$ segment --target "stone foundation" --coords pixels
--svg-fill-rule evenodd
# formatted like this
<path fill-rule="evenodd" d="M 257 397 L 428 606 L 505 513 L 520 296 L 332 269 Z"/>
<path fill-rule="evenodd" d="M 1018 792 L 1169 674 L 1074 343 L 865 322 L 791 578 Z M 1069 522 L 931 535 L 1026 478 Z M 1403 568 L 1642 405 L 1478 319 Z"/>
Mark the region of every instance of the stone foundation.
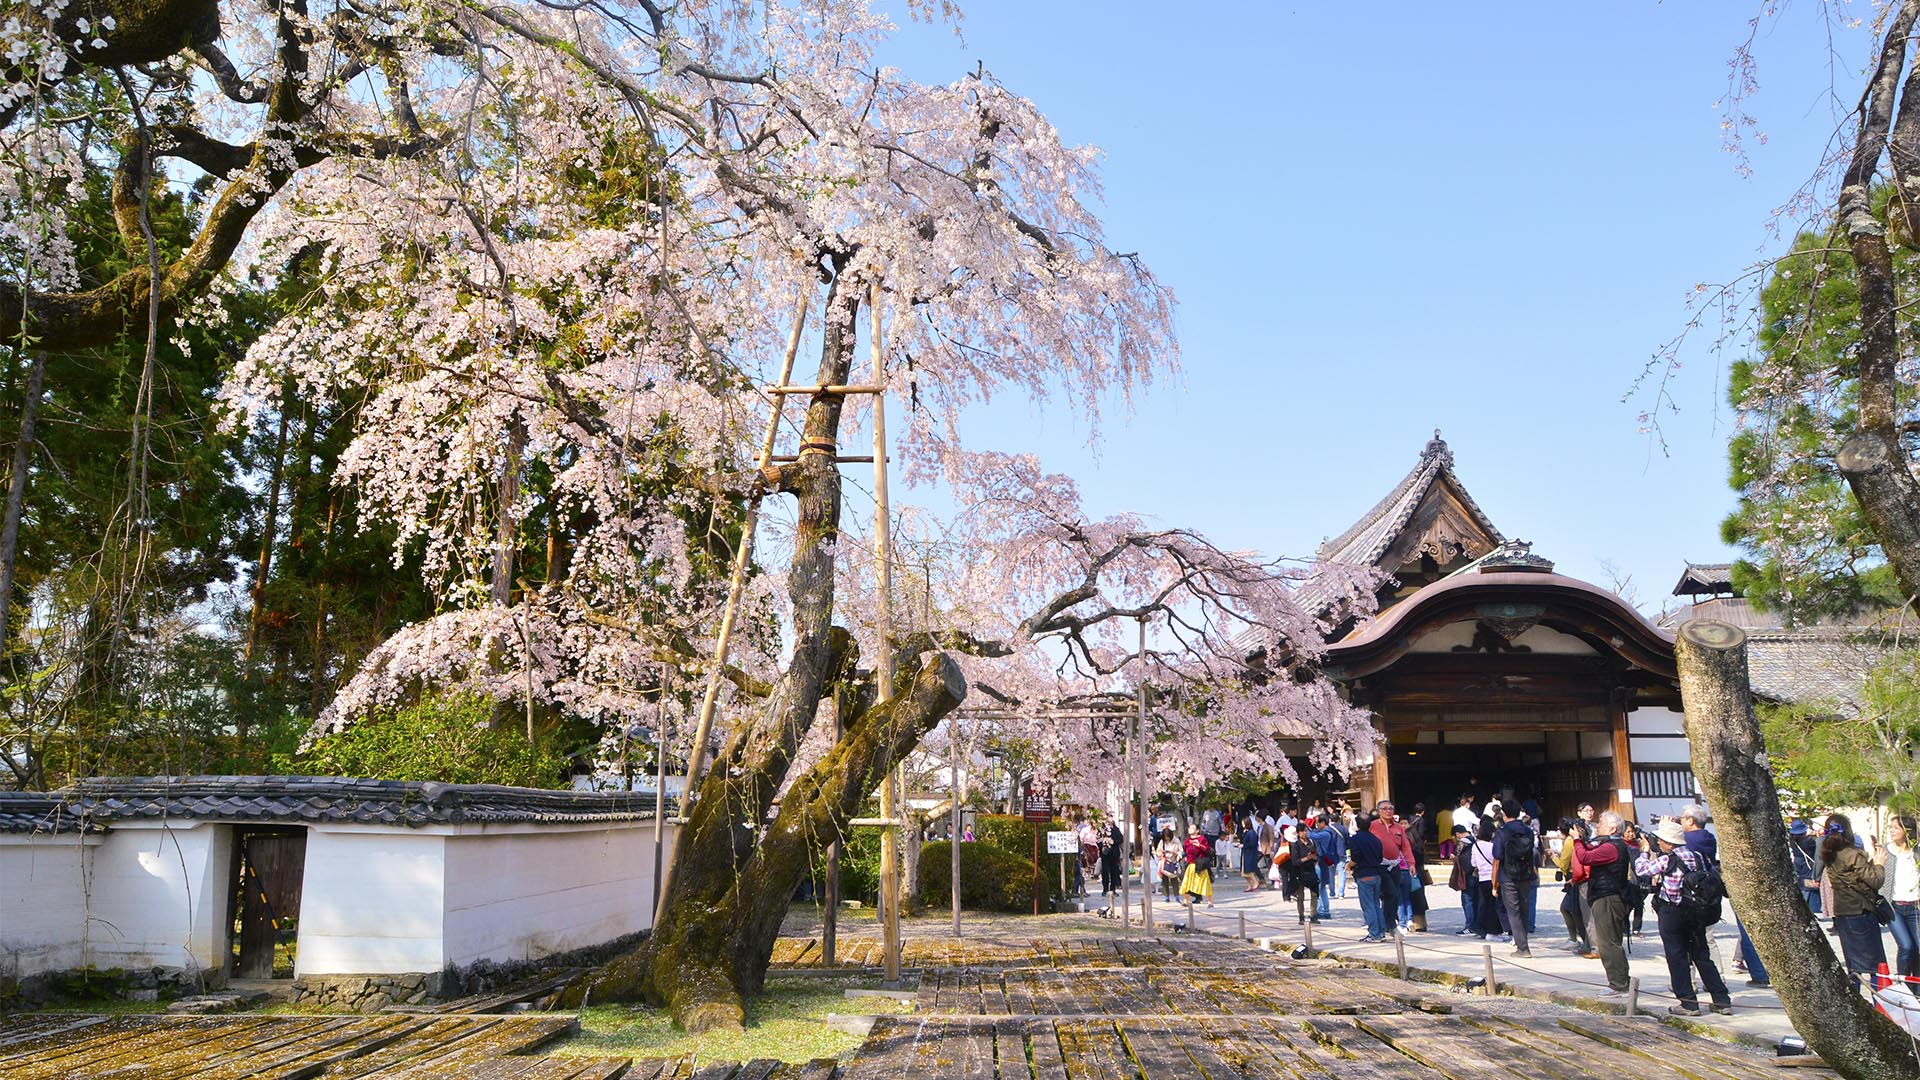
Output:
<path fill-rule="evenodd" d="M 392 1004 L 412 1005 L 498 991 L 565 968 L 594 967 L 637 947 L 646 937 L 644 930 L 606 943 L 526 961 L 499 962 L 483 960 L 464 967 L 450 967 L 439 972 L 365 975 L 307 975 L 293 980 L 292 1003 L 372 1013 Z"/>
<path fill-rule="evenodd" d="M 0 977 L 0 1013 L 41 1008 L 51 1005 L 93 1000 L 158 1001 L 199 994 L 224 987 L 227 981 L 219 973 L 173 967 L 153 967 L 142 969 L 83 969 L 40 973 L 24 977 Z"/>
<path fill-rule="evenodd" d="M 419 1004 L 442 997 L 442 988 L 445 984 L 445 972 L 371 975 L 329 975 L 300 977 L 294 980 L 291 1001 L 296 1004 L 363 1012 L 375 1012 L 391 1004 Z"/>

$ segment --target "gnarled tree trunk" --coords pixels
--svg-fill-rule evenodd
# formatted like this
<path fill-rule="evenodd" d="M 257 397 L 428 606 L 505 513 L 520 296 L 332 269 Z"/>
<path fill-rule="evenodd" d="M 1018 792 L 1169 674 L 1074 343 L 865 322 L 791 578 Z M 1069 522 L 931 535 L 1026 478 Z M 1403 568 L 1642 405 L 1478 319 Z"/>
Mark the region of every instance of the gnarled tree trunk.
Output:
<path fill-rule="evenodd" d="M 1789 858 L 1783 814 L 1752 705 L 1744 633 L 1733 625 L 1709 620 L 1692 620 L 1681 626 L 1676 649 L 1693 768 L 1716 816 L 1718 847 L 1731 900 L 1794 1025 L 1814 1051 L 1851 1080 L 1920 1080 L 1920 1065 L 1909 1037 L 1863 998 L 1808 909 Z"/>
<path fill-rule="evenodd" d="M 660 921 L 643 949 L 608 965 L 563 997 L 563 1004 L 642 997 L 668 1006 L 677 1022 L 691 1031 L 741 1027 L 744 995 L 760 990 L 777 933 L 813 853 L 842 832 L 890 768 L 966 696 L 960 668 L 942 653 L 928 653 L 888 701 L 872 702 L 857 677 L 852 637 L 832 624 L 841 478 L 834 457 L 844 397 L 823 393 L 809 403 L 799 460 L 780 471 L 779 487 L 795 496 L 798 506 L 788 587 L 793 606 L 793 656 L 774 696 L 755 715 L 736 715 L 733 733 L 705 775 L 672 854 L 675 864 Z M 846 384 L 851 373 L 861 289 L 838 278 L 829 286 L 817 385 Z M 792 784 L 773 810 L 799 744 L 828 693 L 836 693 L 842 733 L 822 760 Z"/>

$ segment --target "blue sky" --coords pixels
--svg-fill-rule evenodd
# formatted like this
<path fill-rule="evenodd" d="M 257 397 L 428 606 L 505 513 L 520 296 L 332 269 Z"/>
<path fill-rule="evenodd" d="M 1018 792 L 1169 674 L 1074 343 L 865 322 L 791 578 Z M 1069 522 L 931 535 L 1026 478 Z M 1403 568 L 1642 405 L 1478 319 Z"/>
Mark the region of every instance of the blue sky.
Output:
<path fill-rule="evenodd" d="M 1436 427 L 1453 447 L 1463 481 L 1506 534 L 1530 540 L 1565 573 L 1609 584 L 1608 562 L 1630 576 L 1643 607 L 1657 609 L 1686 560 L 1728 558 L 1717 525 L 1732 505 L 1723 456 L 1730 425 L 1711 328 L 1688 349 L 1663 452 L 1635 423 L 1647 400 L 1622 401 L 1645 361 L 1684 325 L 1693 284 L 1727 279 L 1784 241 L 1769 236 L 1768 218 L 1812 173 L 1833 131 L 1826 38 L 1812 4 L 1764 27 L 1755 46 L 1762 89 L 1748 104 L 1767 140 L 1748 142 L 1754 173 L 1743 179 L 1720 141 L 1729 60 L 1746 34 L 1747 7 L 1727 4 L 1458 5 L 1449 10 L 1340 5 L 979 2 L 968 4 L 958 41 L 947 27 L 906 26 L 881 57 L 919 80 L 949 82 L 981 60 L 1010 87 L 1036 100 L 1070 140 L 1103 148 L 1109 241 L 1142 254 L 1178 295 L 1184 381 L 1157 387 L 1109 424 L 1096 458 L 1079 423 L 1063 411 L 999 405 L 980 418 L 974 445 L 1038 452 L 1051 469 L 1075 473 L 1095 514 L 1129 510 L 1203 531 L 1225 546 L 1304 556 L 1363 512 L 1409 469 Z M 1858 95 L 1864 31 L 1839 38 L 1849 63 L 1832 75 L 1848 104 Z"/>

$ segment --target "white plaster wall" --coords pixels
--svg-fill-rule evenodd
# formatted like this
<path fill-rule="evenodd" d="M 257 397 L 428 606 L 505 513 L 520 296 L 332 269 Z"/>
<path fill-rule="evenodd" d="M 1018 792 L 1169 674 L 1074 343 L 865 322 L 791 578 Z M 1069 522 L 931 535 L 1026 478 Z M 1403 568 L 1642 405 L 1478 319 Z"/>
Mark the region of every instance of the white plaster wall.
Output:
<path fill-rule="evenodd" d="M 652 926 L 653 892 L 653 823 L 646 821 L 591 826 L 463 827 L 446 841 L 446 948 L 448 962 L 462 966 L 480 960 L 507 961 L 528 959 L 602 943 Z M 663 860 L 671 858 L 676 829 L 670 823 L 663 839 Z"/>
<path fill-rule="evenodd" d="M 84 865 L 99 842 L 98 836 L 82 840 L 78 834 L 40 836 L 0 835 L 0 977 L 18 977 L 85 966 L 82 946 L 85 907 L 81 902 Z"/>
<path fill-rule="evenodd" d="M 295 975 L 418 973 L 440 971 L 449 961 L 444 945 L 446 889 L 446 837 L 442 832 L 315 826 L 308 833 Z"/>
<path fill-rule="evenodd" d="M 1537 624 L 1518 636 L 1513 644 L 1527 647 L 1532 653 L 1566 655 L 1593 655 L 1595 650 L 1579 638 Z M 1450 653 L 1455 646 L 1470 647 L 1477 627 L 1477 619 L 1468 617 L 1435 629 L 1412 643 L 1408 651 L 1415 653 Z"/>
<path fill-rule="evenodd" d="M 221 969 L 229 934 L 220 926 L 228 910 L 229 890 L 226 880 L 232 858 L 231 827 L 207 822 L 138 822 L 117 823 L 93 854 L 88 906 L 87 954 L 94 967 L 180 966 L 191 970 Z"/>
<path fill-rule="evenodd" d="M 1684 715 L 1681 711 L 1668 708 L 1637 708 L 1628 713 L 1628 730 L 1630 735 L 1684 734 Z"/>
<path fill-rule="evenodd" d="M 1684 764 L 1690 762 L 1690 752 L 1688 740 L 1681 738 L 1652 738 L 1630 737 L 1630 759 L 1637 764 Z"/>
<path fill-rule="evenodd" d="M 82 857 L 72 835 L 11 836 L 0 845 L 0 966 L 10 965 L 16 975 L 83 967 L 112 968 L 176 967 L 192 971 L 217 970 L 227 940 L 221 925 L 229 904 L 226 877 L 232 848 L 229 829 L 203 822 L 140 822 L 125 823 L 88 842 Z"/>

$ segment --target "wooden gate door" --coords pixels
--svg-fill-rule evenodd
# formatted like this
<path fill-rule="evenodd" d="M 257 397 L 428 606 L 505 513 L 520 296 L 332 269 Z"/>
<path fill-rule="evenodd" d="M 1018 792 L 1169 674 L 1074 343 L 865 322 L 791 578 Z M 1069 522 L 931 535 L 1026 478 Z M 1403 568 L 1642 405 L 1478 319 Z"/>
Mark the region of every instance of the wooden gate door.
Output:
<path fill-rule="evenodd" d="M 245 980 L 274 977 L 274 950 L 279 931 L 295 929 L 299 914 L 306 839 L 305 832 L 241 832 L 237 837 L 239 872 L 239 950 L 234 975 Z"/>

